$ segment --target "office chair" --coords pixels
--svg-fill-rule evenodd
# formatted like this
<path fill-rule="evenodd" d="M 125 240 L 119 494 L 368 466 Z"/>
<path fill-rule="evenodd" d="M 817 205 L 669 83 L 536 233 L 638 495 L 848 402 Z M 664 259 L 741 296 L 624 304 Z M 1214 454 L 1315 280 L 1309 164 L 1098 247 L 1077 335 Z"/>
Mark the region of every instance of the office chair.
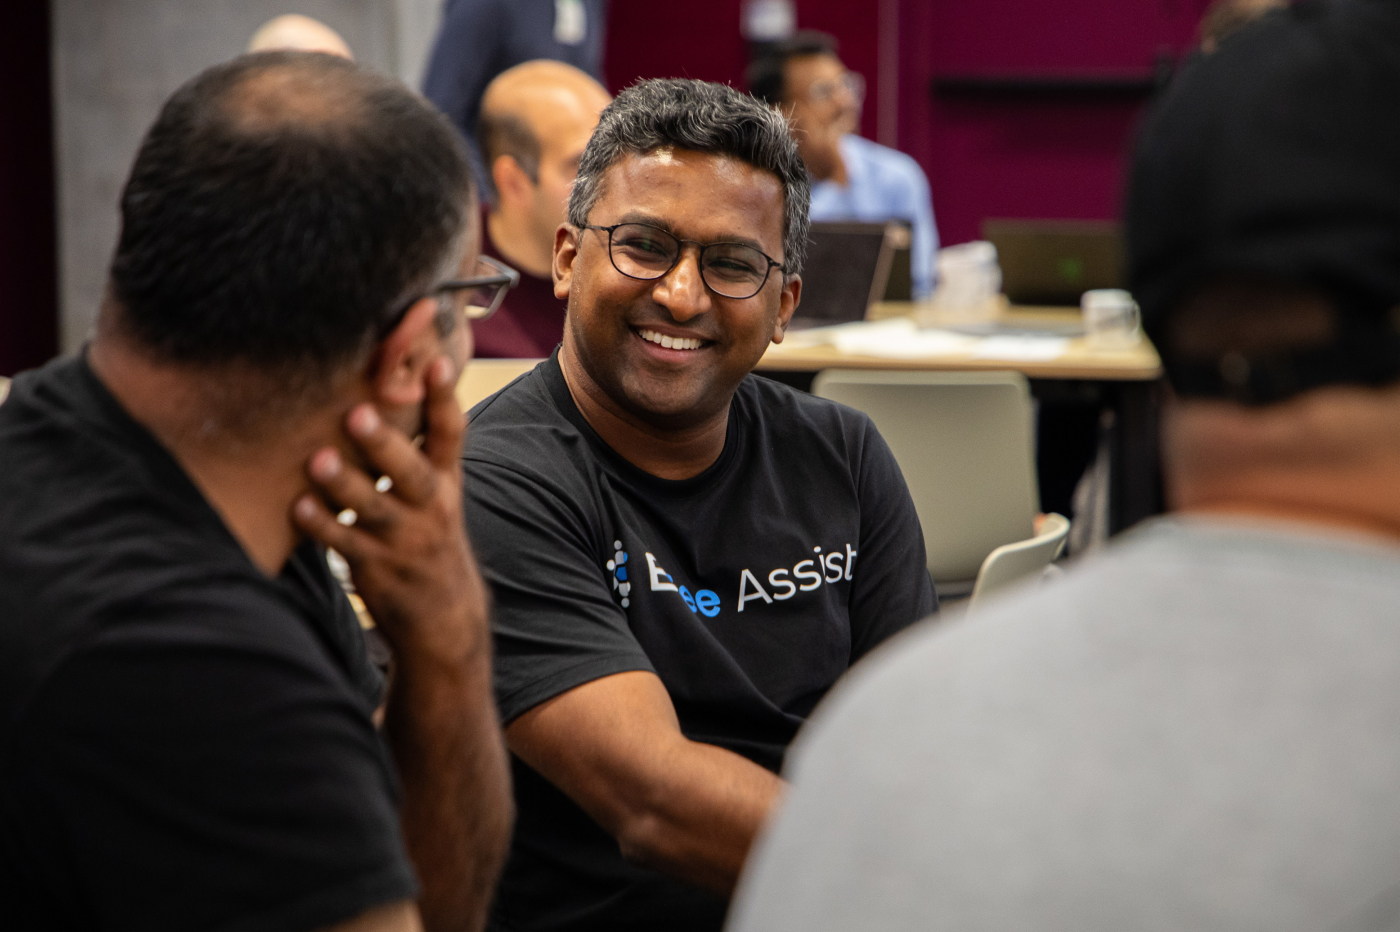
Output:
<path fill-rule="evenodd" d="M 812 392 L 869 414 L 892 451 L 908 485 L 923 529 L 929 571 L 943 596 L 970 594 L 988 555 L 1001 546 L 1035 540 L 1034 519 L 1040 507 L 1035 473 L 1032 406 L 1027 379 L 1017 372 L 936 372 L 830 369 L 817 374 Z M 1007 569 L 1022 563 L 1007 556 Z"/>

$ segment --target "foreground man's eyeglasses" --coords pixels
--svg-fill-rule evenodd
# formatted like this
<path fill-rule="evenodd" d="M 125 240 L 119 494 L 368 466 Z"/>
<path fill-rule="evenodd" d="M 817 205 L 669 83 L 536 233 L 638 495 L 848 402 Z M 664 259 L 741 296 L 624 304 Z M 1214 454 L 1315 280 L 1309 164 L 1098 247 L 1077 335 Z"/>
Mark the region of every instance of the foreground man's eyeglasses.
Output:
<path fill-rule="evenodd" d="M 454 302 L 464 313 L 467 320 L 483 320 L 489 318 L 499 308 L 508 290 L 519 284 L 520 272 L 491 257 L 481 256 L 478 261 L 479 269 L 487 273 L 466 279 L 443 282 L 429 291 L 425 296 L 439 296 L 452 295 Z"/>
<path fill-rule="evenodd" d="M 785 272 L 784 266 L 752 246 L 725 242 L 705 244 L 677 238 L 666 230 L 643 223 L 622 223 L 609 226 L 583 225 L 582 229 L 607 232 L 609 258 L 617 271 L 627 277 L 643 281 L 661 279 L 679 263 L 683 245 L 689 244 L 698 246 L 700 275 L 708 288 L 720 296 L 736 299 L 753 298 L 763 287 L 773 267 Z"/>
<path fill-rule="evenodd" d="M 491 257 L 479 256 L 477 269 L 484 273 L 467 279 L 445 281 L 408 301 L 390 317 L 380 331 L 381 338 L 395 328 L 413 304 L 425 297 L 437 297 L 440 301 L 450 299 L 455 309 L 468 320 L 483 320 L 489 318 L 500 306 L 507 292 L 518 284 L 521 275 L 518 271 Z"/>

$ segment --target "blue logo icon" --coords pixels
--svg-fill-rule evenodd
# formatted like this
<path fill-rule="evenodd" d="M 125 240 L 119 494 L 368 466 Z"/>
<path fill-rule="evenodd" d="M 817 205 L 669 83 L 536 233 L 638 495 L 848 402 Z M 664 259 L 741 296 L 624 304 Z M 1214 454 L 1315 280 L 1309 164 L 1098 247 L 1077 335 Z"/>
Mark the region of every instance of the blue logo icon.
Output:
<path fill-rule="evenodd" d="M 620 603 L 623 608 L 629 607 L 630 601 L 629 596 L 631 587 L 626 566 L 628 554 L 623 552 L 621 541 L 614 541 L 615 554 L 613 559 L 607 561 L 606 567 L 612 574 L 612 585 L 622 598 Z"/>

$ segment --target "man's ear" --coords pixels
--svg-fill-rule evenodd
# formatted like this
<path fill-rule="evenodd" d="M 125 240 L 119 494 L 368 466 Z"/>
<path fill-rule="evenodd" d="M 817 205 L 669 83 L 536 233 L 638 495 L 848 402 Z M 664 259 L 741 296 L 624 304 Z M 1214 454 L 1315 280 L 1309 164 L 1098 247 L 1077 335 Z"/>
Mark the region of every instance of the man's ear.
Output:
<path fill-rule="evenodd" d="M 573 265 L 578 253 L 578 238 L 581 233 L 567 223 L 559 226 L 556 233 L 552 266 L 552 273 L 554 284 L 554 294 L 557 299 L 566 300 L 569 295 Z"/>
<path fill-rule="evenodd" d="M 372 357 L 366 374 L 375 402 L 385 409 L 420 404 L 424 397 L 424 380 L 427 367 L 444 353 L 434 322 L 438 311 L 436 298 L 424 297 L 413 304 L 396 327 L 381 340 Z"/>
<path fill-rule="evenodd" d="M 800 301 L 802 282 L 800 276 L 792 276 L 784 281 L 780 298 L 780 305 L 772 341 L 779 344 L 783 341 L 786 330 Z"/>
<path fill-rule="evenodd" d="M 494 161 L 491 167 L 492 179 L 501 204 L 528 204 L 531 199 L 534 186 L 528 175 L 512 155 L 500 155 Z"/>

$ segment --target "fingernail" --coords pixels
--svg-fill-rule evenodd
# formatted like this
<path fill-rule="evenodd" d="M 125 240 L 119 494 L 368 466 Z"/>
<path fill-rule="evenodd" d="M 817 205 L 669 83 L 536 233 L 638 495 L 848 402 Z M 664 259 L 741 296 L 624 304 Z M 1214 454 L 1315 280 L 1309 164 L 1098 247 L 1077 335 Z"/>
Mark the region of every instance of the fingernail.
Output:
<path fill-rule="evenodd" d="M 295 511 L 298 517 L 307 520 L 314 518 L 317 511 L 317 507 L 314 500 L 311 496 L 307 495 L 300 498 L 295 505 Z"/>
<path fill-rule="evenodd" d="M 438 359 L 436 367 L 432 375 L 434 385 L 437 387 L 443 387 L 451 381 L 452 375 L 452 364 L 446 357 Z"/>
<path fill-rule="evenodd" d="M 370 405 L 361 405 L 351 413 L 349 425 L 352 431 L 362 436 L 373 433 L 378 427 L 380 422 L 378 415 Z"/>
<path fill-rule="evenodd" d="M 340 457 L 336 451 L 327 449 L 317 454 L 312 461 L 312 473 L 317 479 L 328 480 L 336 476 L 340 470 L 341 466 Z"/>

